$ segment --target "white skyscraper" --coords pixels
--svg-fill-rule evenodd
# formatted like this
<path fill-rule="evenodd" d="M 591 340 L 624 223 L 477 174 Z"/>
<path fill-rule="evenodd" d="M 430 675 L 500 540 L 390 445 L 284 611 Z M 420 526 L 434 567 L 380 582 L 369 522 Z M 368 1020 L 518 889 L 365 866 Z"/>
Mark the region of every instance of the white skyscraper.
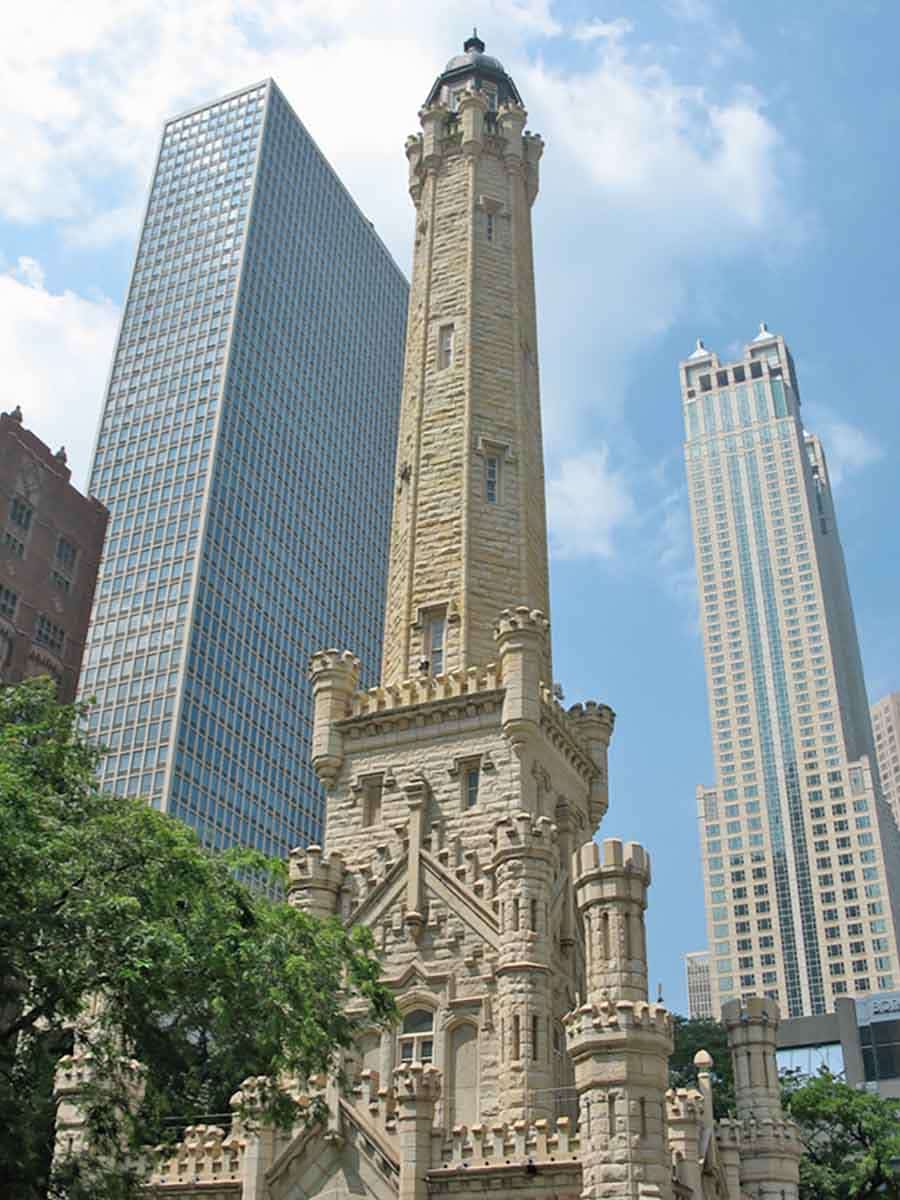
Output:
<path fill-rule="evenodd" d="M 791 1016 L 831 1010 L 837 997 L 893 988 L 897 983 L 898 832 L 878 785 L 871 725 L 855 626 L 823 447 L 802 425 L 794 364 L 783 338 L 762 327 L 739 361 L 725 365 L 700 343 L 680 368 L 687 460 L 717 784 L 697 789 L 714 1011 L 730 998 L 766 994 Z"/>

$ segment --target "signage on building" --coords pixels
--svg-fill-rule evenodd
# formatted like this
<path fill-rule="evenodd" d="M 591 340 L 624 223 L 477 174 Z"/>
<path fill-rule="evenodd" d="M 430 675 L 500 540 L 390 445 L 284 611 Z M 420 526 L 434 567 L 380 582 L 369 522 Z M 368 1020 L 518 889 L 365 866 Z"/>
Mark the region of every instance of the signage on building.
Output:
<path fill-rule="evenodd" d="M 875 1021 L 897 1019 L 900 1014 L 900 992 L 885 992 L 869 998 L 856 1000 L 857 1022 L 861 1025 L 869 1024 Z"/>

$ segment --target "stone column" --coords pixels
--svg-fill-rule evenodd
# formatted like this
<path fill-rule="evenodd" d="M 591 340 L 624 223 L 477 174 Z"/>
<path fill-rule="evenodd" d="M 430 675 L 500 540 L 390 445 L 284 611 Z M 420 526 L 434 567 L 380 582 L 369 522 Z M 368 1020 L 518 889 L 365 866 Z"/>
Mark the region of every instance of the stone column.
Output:
<path fill-rule="evenodd" d="M 432 1133 L 435 1105 L 440 1093 L 440 1072 L 434 1067 L 417 1063 L 410 1063 L 396 1069 L 393 1077 L 396 1100 L 400 1167 L 399 1200 L 428 1200 L 427 1174 L 432 1166 Z"/>
<path fill-rule="evenodd" d="M 309 673 L 313 688 L 314 708 L 311 763 L 326 791 L 332 788 L 342 765 L 344 756 L 342 736 L 336 725 L 350 714 L 352 697 L 358 686 L 360 662 L 351 652 L 332 649 L 316 653 L 311 659 Z"/>
<path fill-rule="evenodd" d="M 556 828 L 547 817 L 534 819 L 527 812 L 516 812 L 495 825 L 493 866 L 500 921 L 500 950 L 497 968 L 497 998 L 495 1015 L 500 1031 L 500 1113 L 504 1121 L 531 1120 L 553 1116 L 551 939 L 548 927 L 548 913 L 556 851 Z"/>

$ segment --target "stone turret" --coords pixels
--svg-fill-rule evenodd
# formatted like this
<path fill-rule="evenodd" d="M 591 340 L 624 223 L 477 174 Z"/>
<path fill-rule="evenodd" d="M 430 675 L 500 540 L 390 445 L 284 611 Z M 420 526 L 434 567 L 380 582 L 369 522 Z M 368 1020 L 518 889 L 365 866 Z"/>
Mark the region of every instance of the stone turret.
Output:
<path fill-rule="evenodd" d="M 495 627 L 494 634 L 503 685 L 505 690 L 502 715 L 503 731 L 515 747 L 524 746 L 530 737 L 539 731 L 541 716 L 541 684 L 549 681 L 549 622 L 543 613 L 520 606 L 513 610 L 504 610 Z"/>
<path fill-rule="evenodd" d="M 650 875 L 649 857 L 640 845 L 607 839 L 601 847 L 590 841 L 574 855 L 573 873 L 577 904 L 584 923 L 587 965 L 587 1002 L 565 1018 L 568 1047 L 574 1066 L 581 1118 L 584 1197 L 625 1200 L 651 1196 L 672 1197 L 672 1168 L 668 1141 L 666 1103 L 668 1058 L 673 1048 L 671 1017 L 664 1007 L 647 1003 L 647 972 L 643 918 Z"/>
<path fill-rule="evenodd" d="M 794 1123 L 786 1119 L 781 1105 L 776 1058 L 776 1037 L 781 1015 L 775 1000 L 751 996 L 744 1000 L 732 1000 L 722 1007 L 722 1020 L 726 1027 L 734 1071 L 736 1104 L 740 1131 L 740 1187 L 754 1200 L 777 1196 L 781 1200 L 796 1200 L 799 1186 L 799 1160 L 803 1151 Z"/>
<path fill-rule="evenodd" d="M 733 999 L 722 1007 L 722 1020 L 726 1027 L 734 1072 L 737 1114 L 740 1119 L 760 1120 L 784 1116 L 781 1105 L 776 1056 L 776 1036 L 780 1018 L 778 1006 L 775 1001 L 759 997 L 751 997 L 743 1001 Z"/>
<path fill-rule="evenodd" d="M 529 813 L 519 811 L 495 823 L 493 868 L 500 929 L 500 949 L 497 967 L 497 1005 L 501 1034 L 500 1108 L 507 1119 L 545 1118 L 550 1114 L 552 1081 L 552 971 L 549 904 L 556 861 L 556 830 L 548 818 L 533 819 Z"/>
<path fill-rule="evenodd" d="M 599 825 L 608 808 L 608 751 L 615 721 L 615 714 L 608 705 L 591 701 L 569 707 L 568 713 L 569 720 L 576 734 L 586 747 L 597 768 L 598 775 L 591 785 L 590 805 L 590 819 L 594 830 Z"/>
<path fill-rule="evenodd" d="M 326 791 L 332 787 L 343 762 L 343 738 L 335 724 L 350 715 L 352 698 L 359 682 L 360 662 L 351 652 L 331 649 L 315 653 L 310 661 L 309 676 L 313 687 L 314 707 L 311 762 Z"/>
<path fill-rule="evenodd" d="M 336 914 L 338 898 L 345 873 L 344 861 L 340 853 L 334 852 L 325 857 L 320 846 L 312 845 L 305 849 L 295 849 L 290 853 L 288 897 L 290 903 L 313 916 L 325 918 Z"/>

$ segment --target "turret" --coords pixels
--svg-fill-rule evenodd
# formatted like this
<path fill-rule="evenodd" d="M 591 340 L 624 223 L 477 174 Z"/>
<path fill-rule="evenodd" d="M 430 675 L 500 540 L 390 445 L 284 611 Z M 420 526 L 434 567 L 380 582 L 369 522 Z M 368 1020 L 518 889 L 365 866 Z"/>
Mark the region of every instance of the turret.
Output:
<path fill-rule="evenodd" d="M 585 746 L 597 767 L 598 773 L 591 786 L 589 815 L 593 831 L 599 825 L 608 808 L 608 749 L 615 722 L 615 714 L 608 705 L 591 701 L 569 707 L 568 716 L 576 735 Z"/>
<path fill-rule="evenodd" d="M 494 629 L 494 634 L 504 691 L 502 719 L 504 733 L 515 746 L 525 744 L 529 737 L 539 730 L 541 718 L 541 683 L 550 682 L 550 657 L 549 622 L 542 612 L 520 606 L 512 610 L 503 610 Z"/>
<path fill-rule="evenodd" d="M 314 707 L 311 762 L 326 791 L 332 787 L 343 762 L 343 738 L 336 724 L 349 715 L 351 700 L 359 681 L 360 661 L 348 651 L 332 649 L 316 653 L 311 659 L 309 673 L 313 688 Z"/>
<path fill-rule="evenodd" d="M 587 1001 L 565 1018 L 568 1048 L 574 1067 L 581 1117 L 584 1196 L 634 1200 L 652 1194 L 668 1200 L 672 1195 L 671 1156 L 668 1142 L 666 1103 L 668 1058 L 673 1048 L 671 1017 L 664 1007 L 647 1003 L 647 970 L 643 918 L 650 875 L 649 857 L 640 845 L 609 839 L 601 847 L 590 841 L 574 854 L 573 871 L 576 899 L 584 923 L 587 965 Z"/>
<path fill-rule="evenodd" d="M 722 1020 L 726 1027 L 733 1066 L 737 1112 L 738 1118 L 760 1120 L 766 1118 L 783 1116 L 776 1058 L 776 1036 L 780 1018 L 778 1006 L 774 1000 L 758 997 L 750 997 L 743 1001 L 735 999 L 725 1004 L 722 1010 Z"/>
<path fill-rule="evenodd" d="M 342 856 L 337 851 L 325 856 L 320 846 L 312 845 L 305 849 L 296 849 L 291 852 L 289 860 L 289 875 L 288 898 L 289 903 L 307 913 L 320 918 L 335 916 L 339 894 L 344 877 L 345 870 Z"/>
<path fill-rule="evenodd" d="M 650 875 L 650 857 L 639 844 L 606 839 L 601 848 L 594 842 L 586 843 L 576 855 L 574 868 L 576 902 L 584 920 L 587 967 L 587 997 L 592 1000 L 606 996 L 615 1000 L 646 1001 L 648 996 L 645 928 L 644 919 Z"/>
<path fill-rule="evenodd" d="M 723 1005 L 722 1020 L 726 1027 L 734 1071 L 736 1104 L 740 1130 L 740 1180 L 742 1189 L 752 1198 L 774 1196 L 782 1200 L 796 1200 L 799 1188 L 799 1165 L 802 1149 L 794 1122 L 786 1119 L 781 1105 L 776 1058 L 776 1038 L 780 1017 L 778 1005 L 774 1000 L 758 997 L 751 997 L 744 1000 L 735 999 Z M 720 1139 L 729 1131 L 723 1130 Z"/>
<path fill-rule="evenodd" d="M 495 825 L 493 867 L 500 928 L 500 951 L 496 971 L 501 1045 L 500 1052 L 501 1110 L 507 1119 L 531 1119 L 552 1116 L 552 998 L 550 918 L 549 908 L 556 861 L 556 829 L 547 817 L 535 819 L 527 812 L 514 812 Z"/>

